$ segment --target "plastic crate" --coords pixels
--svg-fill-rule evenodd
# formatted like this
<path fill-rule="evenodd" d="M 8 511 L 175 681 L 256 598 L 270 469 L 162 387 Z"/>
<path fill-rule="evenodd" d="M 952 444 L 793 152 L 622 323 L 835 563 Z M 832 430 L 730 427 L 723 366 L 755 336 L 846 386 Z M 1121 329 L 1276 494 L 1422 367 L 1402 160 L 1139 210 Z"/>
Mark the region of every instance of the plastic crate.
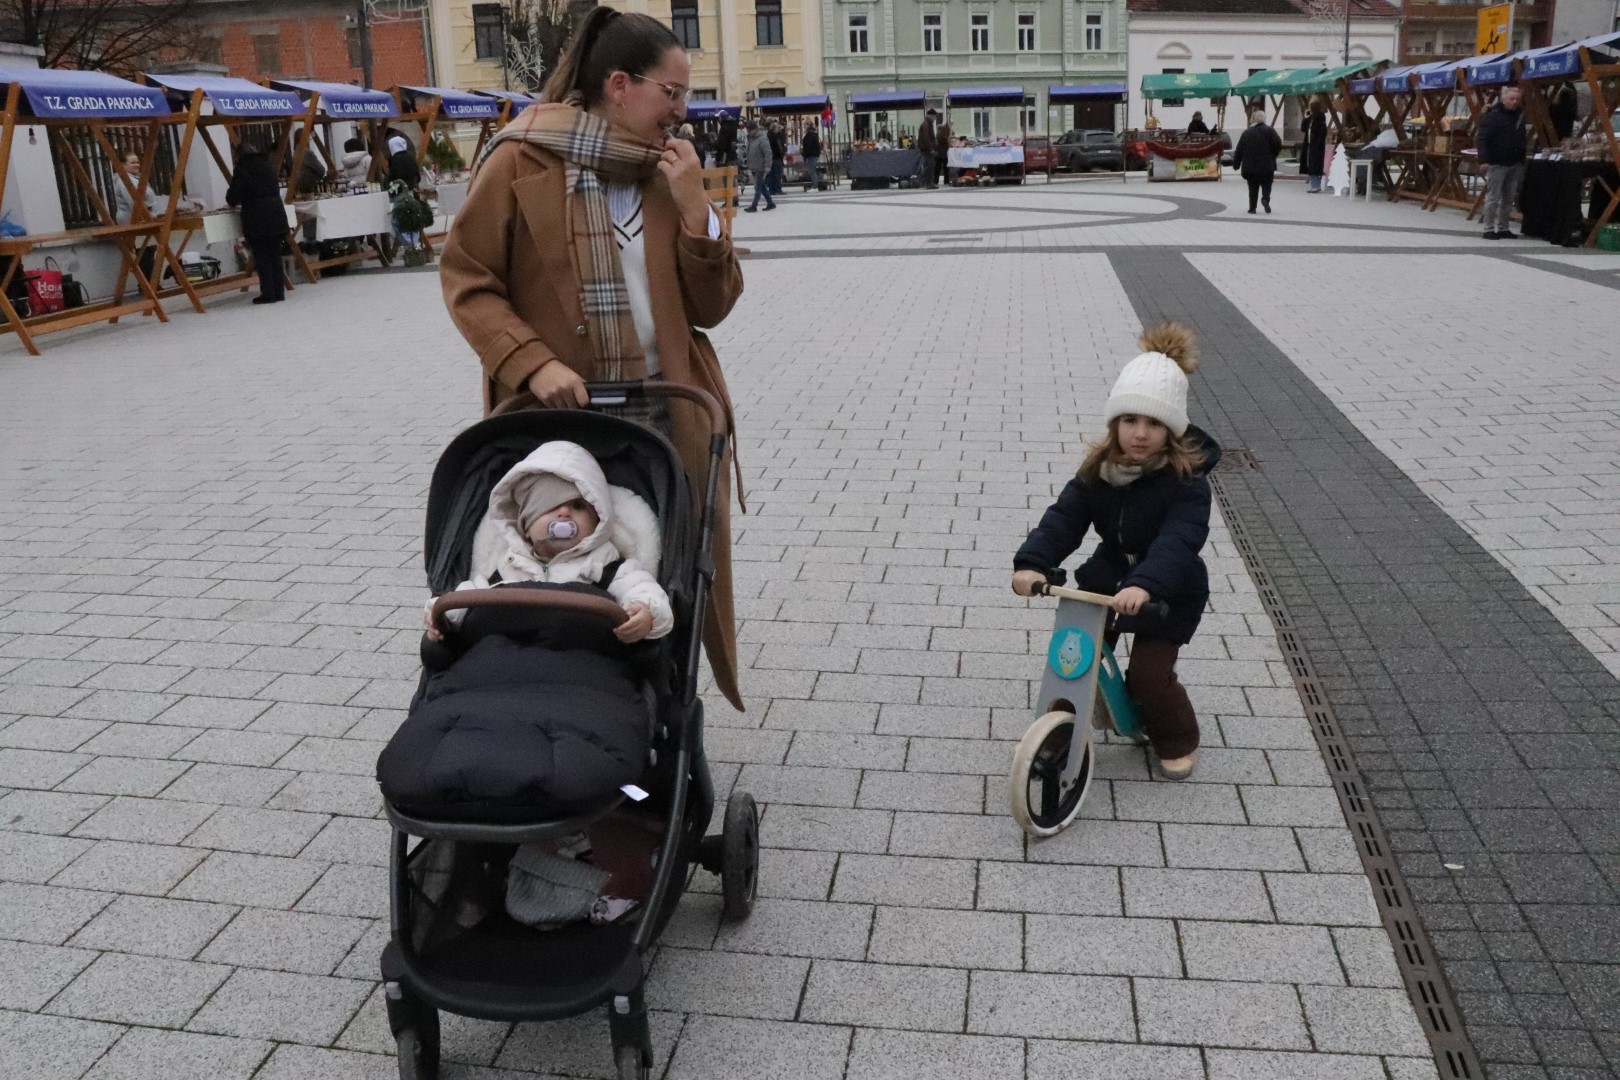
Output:
<path fill-rule="evenodd" d="M 1610 251 L 1620 251 L 1620 224 L 1608 224 L 1599 229 L 1596 246 L 1602 249 Z"/>

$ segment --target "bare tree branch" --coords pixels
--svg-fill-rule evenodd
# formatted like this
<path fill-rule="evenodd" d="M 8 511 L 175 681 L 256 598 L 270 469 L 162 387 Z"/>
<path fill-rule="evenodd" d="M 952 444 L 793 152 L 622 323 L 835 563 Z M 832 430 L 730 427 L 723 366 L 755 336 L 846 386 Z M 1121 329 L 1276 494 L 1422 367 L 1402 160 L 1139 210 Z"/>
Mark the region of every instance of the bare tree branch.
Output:
<path fill-rule="evenodd" d="M 199 32 L 196 18 L 201 0 L 0 0 L 0 39 L 44 48 L 43 65 L 132 75 L 167 53 L 189 54 Z"/>
<path fill-rule="evenodd" d="M 539 90 L 571 38 L 574 27 L 595 4 L 595 0 L 511 0 L 507 8 L 505 65 L 508 72 L 531 91 Z"/>

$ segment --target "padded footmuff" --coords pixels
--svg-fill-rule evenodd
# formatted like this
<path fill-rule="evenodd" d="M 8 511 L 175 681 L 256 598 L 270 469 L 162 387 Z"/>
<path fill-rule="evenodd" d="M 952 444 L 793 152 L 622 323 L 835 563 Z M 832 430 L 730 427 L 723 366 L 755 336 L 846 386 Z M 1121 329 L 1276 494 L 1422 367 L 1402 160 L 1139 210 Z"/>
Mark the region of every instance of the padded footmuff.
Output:
<path fill-rule="evenodd" d="M 496 635 L 480 639 L 448 668 L 433 675 L 378 761 L 378 779 L 385 798 L 403 813 L 432 820 L 516 823 L 543 820 L 596 805 L 642 775 L 648 752 L 648 706 L 626 661 L 587 650 L 557 650 Z"/>

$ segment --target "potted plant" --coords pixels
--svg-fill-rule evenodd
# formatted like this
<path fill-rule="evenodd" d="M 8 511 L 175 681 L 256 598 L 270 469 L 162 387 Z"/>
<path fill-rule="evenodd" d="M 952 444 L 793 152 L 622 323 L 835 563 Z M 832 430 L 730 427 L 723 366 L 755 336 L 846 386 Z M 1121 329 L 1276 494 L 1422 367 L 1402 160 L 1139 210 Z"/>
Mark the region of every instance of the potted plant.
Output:
<path fill-rule="evenodd" d="M 393 223 L 400 236 L 404 249 L 404 261 L 407 266 L 422 266 L 428 261 L 429 253 L 423 241 L 423 234 L 434 222 L 433 209 L 402 181 L 394 181 L 390 186 Z"/>

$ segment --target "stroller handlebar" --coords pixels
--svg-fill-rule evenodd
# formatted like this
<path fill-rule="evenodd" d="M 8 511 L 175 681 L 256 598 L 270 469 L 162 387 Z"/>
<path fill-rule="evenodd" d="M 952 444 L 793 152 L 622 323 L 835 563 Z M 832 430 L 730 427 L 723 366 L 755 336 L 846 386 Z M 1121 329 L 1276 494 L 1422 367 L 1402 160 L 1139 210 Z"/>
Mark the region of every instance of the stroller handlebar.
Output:
<path fill-rule="evenodd" d="M 432 620 L 442 633 L 446 629 L 445 616 L 449 611 L 481 607 L 548 607 L 598 616 L 607 620 L 615 627 L 624 623 L 629 616 L 617 603 L 607 598 L 579 593 L 548 590 L 488 588 L 452 591 L 441 595 L 432 602 Z"/>
<path fill-rule="evenodd" d="M 658 381 L 623 381 L 619 382 L 589 382 L 585 383 L 591 407 L 618 406 L 633 398 L 681 398 L 694 403 L 707 414 L 712 436 L 723 437 L 729 433 L 729 426 L 724 409 L 712 395 L 698 388 Z M 541 407 L 532 394 L 525 390 L 500 403 L 490 414 L 495 415 Z"/>

